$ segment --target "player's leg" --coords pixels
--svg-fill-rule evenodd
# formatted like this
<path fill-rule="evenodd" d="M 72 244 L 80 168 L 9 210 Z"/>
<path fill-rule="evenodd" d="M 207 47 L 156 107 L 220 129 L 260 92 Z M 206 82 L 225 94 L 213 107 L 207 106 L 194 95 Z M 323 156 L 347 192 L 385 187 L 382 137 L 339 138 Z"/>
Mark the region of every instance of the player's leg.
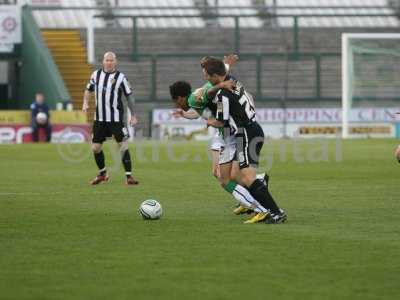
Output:
<path fill-rule="evenodd" d="M 131 156 L 129 150 L 129 146 L 128 141 L 123 141 L 119 143 L 118 142 L 120 149 L 120 153 L 122 161 L 123 166 L 125 171 L 126 180 L 126 184 L 129 185 L 135 185 L 139 183 L 132 175 L 132 163 Z"/>
<path fill-rule="evenodd" d="M 49 143 L 51 140 L 52 127 L 51 127 L 50 123 L 48 123 L 45 125 L 46 141 L 47 142 Z"/>
<path fill-rule="evenodd" d="M 219 161 L 220 152 L 219 150 L 215 150 L 211 149 L 212 166 L 212 172 L 213 176 L 217 178 L 217 180 L 220 176 L 220 172 Z"/>
<path fill-rule="evenodd" d="M 32 141 L 36 143 L 39 141 L 39 126 L 37 124 L 33 124 L 32 127 Z"/>
<path fill-rule="evenodd" d="M 241 183 L 239 164 L 237 160 L 234 160 L 232 165 L 231 176 L 232 179 L 237 181 L 239 184 L 244 185 L 242 181 Z M 257 173 L 256 176 L 256 178 L 262 181 L 264 185 L 268 186 L 269 180 L 269 175 L 266 173 Z"/>
<path fill-rule="evenodd" d="M 241 128 L 237 137 L 237 145 L 240 173 L 240 181 L 246 186 L 253 197 L 265 208 L 269 211 L 273 220 L 275 220 L 275 216 L 279 216 L 277 218 L 279 222 L 283 222 L 286 220 L 286 216 L 283 211 L 280 210 L 271 194 L 270 193 L 268 187 L 259 179 L 257 179 L 256 168 L 258 166 L 260 153 L 263 145 L 264 137 L 263 131 L 259 125 L 256 123 L 247 128 Z M 268 214 L 258 214 L 248 221 L 248 223 L 255 223 L 263 221 L 268 218 Z"/>
<path fill-rule="evenodd" d="M 231 178 L 232 170 L 232 166 L 234 161 L 235 153 L 235 144 L 228 141 L 225 145 L 221 150 L 220 155 L 220 175 L 219 179 L 223 188 L 235 198 L 240 204 L 240 206 L 234 210 L 234 214 L 250 213 L 254 210 L 258 212 L 262 212 L 263 208 L 259 204 L 252 196 L 247 189 L 239 184 Z"/>
<path fill-rule="evenodd" d="M 95 161 L 98 168 L 99 169 L 98 174 L 91 182 L 92 185 L 96 185 L 103 182 L 106 182 L 108 179 L 105 163 L 104 153 L 102 149 L 102 145 L 107 135 L 107 129 L 104 123 L 95 121 L 93 124 L 92 133 L 92 144 L 91 146 Z"/>
<path fill-rule="evenodd" d="M 126 181 L 126 185 L 135 185 L 139 183 L 132 175 L 132 162 L 130 153 L 129 148 L 129 142 L 128 144 L 129 134 L 128 130 L 123 123 L 114 123 L 112 129 L 113 135 L 119 146 L 122 163 L 125 171 Z"/>
<path fill-rule="evenodd" d="M 230 178 L 231 180 L 236 182 L 242 186 L 244 185 L 240 182 L 239 169 L 237 160 L 233 160 L 231 169 Z M 239 201 L 237 205 L 232 212 L 237 215 L 245 214 L 250 214 L 254 211 L 253 208 L 249 208 L 248 206 L 242 205 Z M 249 193 L 250 197 L 254 198 L 250 195 Z"/>
<path fill-rule="evenodd" d="M 220 153 L 221 149 L 225 146 L 225 144 L 224 140 L 219 132 L 217 130 L 213 136 L 211 140 L 210 148 L 212 161 L 212 175 L 218 179 L 220 177 L 219 164 Z"/>
<path fill-rule="evenodd" d="M 240 174 L 240 170 L 238 161 L 236 159 L 236 142 L 234 139 L 233 141 L 230 145 L 235 158 L 232 162 L 232 166 L 231 171 L 230 178 L 240 184 L 240 185 L 245 187 L 246 185 L 241 182 Z M 253 210 L 248 208 L 244 206 L 239 203 L 239 205 L 235 208 L 233 212 L 237 215 L 245 213 L 249 213 L 248 214 L 253 212 Z M 262 174 L 257 174 L 257 178 L 261 180 L 267 187 L 268 184 L 268 175 L 265 173 Z M 258 210 L 255 212 L 260 212 L 264 211 L 262 208 Z M 249 193 L 247 189 L 246 188 L 247 193 Z M 249 197 L 253 198 L 251 195 Z"/>
<path fill-rule="evenodd" d="M 220 182 L 223 188 L 226 190 L 238 201 L 239 205 L 234 211 L 235 214 L 250 213 L 254 210 L 250 206 L 251 201 L 246 201 L 246 195 L 252 199 L 253 199 L 246 189 L 243 194 L 238 193 L 235 189 L 228 189 L 224 188 L 230 183 L 231 164 L 233 157 L 230 157 L 229 152 L 231 152 L 230 148 L 226 146 L 226 142 L 218 132 L 212 137 L 211 143 L 211 148 L 210 148 L 212 160 L 212 172 L 213 176 L 217 178 Z M 221 165 L 223 170 L 221 171 Z M 240 189 L 240 187 L 237 188 Z"/>
<path fill-rule="evenodd" d="M 232 162 L 227 162 L 219 165 L 220 173 L 219 181 L 220 181 L 222 187 L 229 193 L 238 201 L 240 205 L 239 207 L 244 207 L 240 212 L 233 212 L 236 214 L 240 214 L 245 213 L 251 209 L 252 205 L 252 201 L 250 201 L 255 199 L 247 192 L 247 194 L 243 193 L 240 193 L 240 185 L 235 181 L 230 179 L 231 168 Z M 246 199 L 246 196 L 250 196 L 252 199 Z"/>

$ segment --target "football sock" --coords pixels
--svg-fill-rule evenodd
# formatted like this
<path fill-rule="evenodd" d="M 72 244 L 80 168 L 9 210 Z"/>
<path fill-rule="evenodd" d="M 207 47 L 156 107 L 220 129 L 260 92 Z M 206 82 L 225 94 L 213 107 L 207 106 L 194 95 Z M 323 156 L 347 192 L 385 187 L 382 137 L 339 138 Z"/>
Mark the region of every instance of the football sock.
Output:
<path fill-rule="evenodd" d="M 260 205 L 253 197 L 246 188 L 240 185 L 236 182 L 231 180 L 228 184 L 224 187 L 227 192 L 231 193 L 234 198 L 240 202 L 243 206 L 252 208 L 257 212 L 268 212 L 268 210 Z"/>
<path fill-rule="evenodd" d="M 126 174 L 127 177 L 131 175 L 132 167 L 131 159 L 130 155 L 129 150 L 125 150 L 122 154 L 122 161 Z"/>
<path fill-rule="evenodd" d="M 262 180 L 265 175 L 265 173 L 259 173 L 261 174 L 256 174 L 256 178 L 259 179 L 261 179 Z"/>
<path fill-rule="evenodd" d="M 106 175 L 106 168 L 102 168 L 104 169 L 99 170 L 99 175 L 103 176 Z"/>
<path fill-rule="evenodd" d="M 279 207 L 277 205 L 272 196 L 269 192 L 267 188 L 262 182 L 261 180 L 257 179 L 251 184 L 251 185 L 248 189 L 253 197 L 265 208 L 270 209 L 271 213 L 276 214 L 280 213 Z"/>
<path fill-rule="evenodd" d="M 261 180 L 267 187 L 268 185 L 269 177 L 267 173 L 261 173 L 259 174 L 258 175 L 257 173 L 256 178 Z"/>
<path fill-rule="evenodd" d="M 105 159 L 103 151 L 101 151 L 97 153 L 94 153 L 94 157 L 98 168 L 100 171 L 100 175 L 105 175 L 101 172 L 105 173 Z"/>

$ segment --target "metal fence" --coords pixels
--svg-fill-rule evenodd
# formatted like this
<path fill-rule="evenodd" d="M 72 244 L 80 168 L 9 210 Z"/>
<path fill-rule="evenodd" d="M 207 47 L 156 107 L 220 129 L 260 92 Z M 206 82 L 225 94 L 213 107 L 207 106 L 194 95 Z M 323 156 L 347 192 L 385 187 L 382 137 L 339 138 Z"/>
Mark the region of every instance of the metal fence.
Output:
<path fill-rule="evenodd" d="M 272 19 L 279 19 L 288 18 L 292 20 L 292 34 L 293 54 L 297 54 L 299 51 L 299 35 L 300 27 L 299 23 L 301 19 L 312 18 L 337 18 L 360 17 L 364 18 L 379 17 L 398 17 L 398 15 L 394 13 L 390 14 L 385 13 L 355 14 L 341 14 L 336 14 L 338 15 L 330 14 L 296 14 L 298 15 L 290 14 L 274 14 L 267 16 Z M 132 19 L 132 59 L 137 60 L 140 56 L 144 57 L 148 55 L 139 53 L 139 42 L 138 42 L 140 33 L 138 23 L 138 19 L 161 18 L 201 18 L 201 15 L 122 15 L 113 15 L 112 18 L 127 18 Z M 216 15 L 215 18 L 230 18 L 234 20 L 234 34 L 232 38 L 234 42 L 234 52 L 240 54 L 241 50 L 240 29 L 241 31 L 240 19 L 245 18 L 249 18 L 260 17 L 259 14 L 233 15 Z M 89 22 L 91 23 L 88 27 L 88 37 L 94 37 L 94 29 L 93 22 Z M 109 15 L 99 14 L 97 15 L 93 15 L 92 18 L 101 18 L 106 19 L 111 17 Z M 94 53 L 88 53 L 89 59 L 94 57 Z M 93 41 L 88 40 L 88 43 L 92 43 Z"/>
<path fill-rule="evenodd" d="M 234 28 L 232 37 L 233 45 L 232 52 L 239 54 L 242 59 L 250 60 L 256 62 L 256 96 L 259 101 L 283 101 L 292 100 L 315 101 L 319 100 L 340 101 L 340 96 L 323 95 L 322 90 L 322 75 L 321 64 L 324 59 L 335 57 L 339 60 L 341 56 L 341 52 L 307 52 L 305 53 L 300 51 L 300 21 L 302 18 L 329 17 L 392 17 L 396 14 L 380 14 L 343 14 L 339 15 L 323 14 L 310 14 L 300 15 L 282 14 L 270 16 L 273 18 L 288 18 L 292 19 L 291 38 L 291 49 L 285 46 L 286 51 L 278 52 L 272 52 L 254 53 L 241 51 L 241 32 L 240 19 L 243 18 L 255 17 L 257 15 L 222 15 L 217 17 L 224 18 L 232 18 L 234 21 Z M 262 62 L 265 60 L 286 60 L 286 65 L 291 61 L 311 60 L 310 59 L 314 60 L 315 80 L 315 88 L 309 97 L 303 98 L 290 97 L 288 94 L 289 85 L 288 78 L 288 74 L 284 75 L 285 80 L 280 97 L 273 97 L 263 94 L 263 82 L 262 78 L 263 74 Z M 155 53 L 141 53 L 139 49 L 139 43 L 140 29 L 137 22 L 141 18 L 199 18 L 199 15 L 150 15 L 144 16 L 118 15 L 117 18 L 128 18 L 132 19 L 132 50 L 131 57 L 133 61 L 144 60 L 151 60 L 151 89 L 147 97 L 137 100 L 142 101 L 162 101 L 167 100 L 157 95 L 157 63 L 162 59 L 186 57 L 196 60 L 205 55 L 212 55 L 222 57 L 225 53 Z M 89 40 L 94 38 L 94 29 L 93 27 L 88 30 L 89 44 L 94 42 Z M 90 51 L 93 51 L 89 56 L 94 60 L 94 51 L 94 47 L 90 47 Z M 105 15 L 94 15 L 93 18 L 105 18 Z M 285 73 L 289 72 L 288 68 L 285 68 Z"/>
<path fill-rule="evenodd" d="M 309 97 L 300 99 L 309 101 L 318 100 L 340 100 L 340 97 L 334 97 L 323 95 L 321 75 L 322 77 L 321 63 L 324 59 L 335 57 L 339 59 L 341 54 L 335 51 L 322 53 L 316 52 L 309 52 L 305 53 L 300 51 L 300 23 L 302 19 L 311 18 L 350 18 L 399 17 L 394 13 L 369 13 L 363 14 L 347 13 L 343 13 L 343 9 L 368 8 L 372 11 L 378 11 L 382 9 L 386 9 L 389 7 L 370 7 L 366 6 L 346 7 L 297 7 L 295 8 L 306 9 L 342 9 L 340 13 L 334 14 L 330 13 L 284 14 L 268 14 L 268 19 L 291 19 L 290 42 L 291 47 L 283 47 L 287 50 L 280 52 L 272 52 L 254 53 L 241 51 L 241 18 L 260 18 L 260 14 L 229 15 L 225 14 L 214 14 L 213 17 L 218 18 L 229 18 L 233 19 L 234 28 L 232 36 L 233 48 L 231 52 L 235 52 L 247 60 L 251 60 L 256 62 L 256 89 L 255 93 L 258 100 L 265 101 L 275 100 L 282 101 L 291 100 L 288 94 L 288 74 L 285 75 L 285 81 L 281 97 L 273 97 L 263 94 L 263 82 L 262 77 L 263 73 L 262 62 L 265 60 L 285 60 L 287 65 L 290 61 L 310 59 L 314 60 L 315 72 L 315 89 Z M 203 14 L 189 15 L 190 14 L 181 15 L 160 14 L 148 15 L 95 14 L 93 8 L 88 8 L 88 17 L 90 21 L 87 28 L 87 37 L 88 59 L 90 63 L 96 63 L 95 54 L 94 41 L 95 37 L 94 18 L 101 18 L 106 19 L 111 18 L 127 18 L 132 20 L 132 49 L 131 58 L 133 61 L 144 60 L 151 60 L 151 72 L 150 74 L 151 88 L 147 97 L 137 100 L 142 101 L 160 101 L 167 100 L 157 95 L 157 68 L 158 62 L 162 59 L 185 57 L 196 59 L 205 55 L 212 55 L 221 56 L 227 53 L 192 53 L 188 54 L 179 52 L 175 53 L 141 53 L 140 50 L 139 38 L 141 33 L 138 24 L 138 20 L 146 18 L 204 18 Z M 59 9 L 60 8 L 43 7 L 34 9 L 46 10 Z M 278 6 L 282 9 L 291 9 L 296 7 L 288 6 Z M 132 7 L 118 7 L 119 11 L 126 9 L 132 9 Z M 284 72 L 288 73 L 289 69 L 286 67 Z M 145 7 L 138 7 L 138 9 L 144 9 Z M 258 29 L 263 31 L 263 26 Z M 186 7 L 193 10 L 193 7 Z M 170 9 L 165 6 L 164 9 Z"/>

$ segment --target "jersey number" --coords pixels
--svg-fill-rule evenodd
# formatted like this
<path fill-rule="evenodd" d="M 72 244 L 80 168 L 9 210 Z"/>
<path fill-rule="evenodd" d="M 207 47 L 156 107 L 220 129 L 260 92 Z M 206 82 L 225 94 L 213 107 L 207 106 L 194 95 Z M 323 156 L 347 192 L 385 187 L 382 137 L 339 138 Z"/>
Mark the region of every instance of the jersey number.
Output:
<path fill-rule="evenodd" d="M 252 97 L 245 92 L 239 100 L 239 102 L 243 107 L 243 105 L 245 106 L 245 110 L 247 117 L 251 120 L 254 118 L 255 114 L 255 109 L 252 103 Z"/>

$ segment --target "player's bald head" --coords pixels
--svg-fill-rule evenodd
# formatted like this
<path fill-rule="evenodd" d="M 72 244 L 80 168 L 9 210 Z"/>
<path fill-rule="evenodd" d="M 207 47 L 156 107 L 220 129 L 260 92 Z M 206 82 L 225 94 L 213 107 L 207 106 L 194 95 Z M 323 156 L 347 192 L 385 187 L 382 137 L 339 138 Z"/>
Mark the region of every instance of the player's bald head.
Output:
<path fill-rule="evenodd" d="M 115 53 L 110 51 L 109 51 L 105 53 L 103 57 L 103 59 L 110 58 L 116 60 L 117 58 Z"/>
<path fill-rule="evenodd" d="M 103 57 L 103 67 L 106 72 L 111 72 L 115 71 L 116 66 L 117 62 L 116 54 L 114 52 L 108 51 L 110 52 L 106 52 Z"/>

